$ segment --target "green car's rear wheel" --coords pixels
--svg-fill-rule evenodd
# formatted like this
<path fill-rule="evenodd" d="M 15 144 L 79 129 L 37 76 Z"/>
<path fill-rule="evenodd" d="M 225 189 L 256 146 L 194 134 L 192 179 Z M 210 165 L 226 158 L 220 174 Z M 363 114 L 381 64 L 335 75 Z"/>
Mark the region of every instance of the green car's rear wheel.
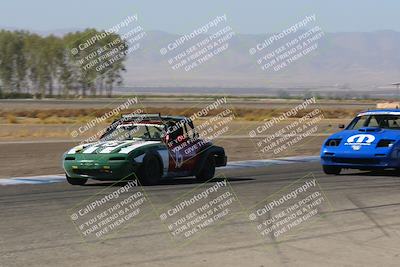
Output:
<path fill-rule="evenodd" d="M 213 178 L 215 174 L 215 170 L 216 166 L 215 159 L 213 155 L 209 155 L 205 161 L 201 169 L 196 175 L 196 179 L 200 181 L 205 181 L 209 180 Z"/>
<path fill-rule="evenodd" d="M 77 178 L 72 178 L 67 175 L 66 174 L 66 179 L 69 184 L 74 185 L 84 185 L 87 181 L 87 179 Z"/>
<path fill-rule="evenodd" d="M 145 156 L 143 160 L 143 164 L 141 168 L 140 175 L 139 174 L 140 182 L 144 185 L 154 185 L 158 184 L 161 179 L 162 175 L 162 166 L 157 156 L 153 154 L 149 154 Z"/>

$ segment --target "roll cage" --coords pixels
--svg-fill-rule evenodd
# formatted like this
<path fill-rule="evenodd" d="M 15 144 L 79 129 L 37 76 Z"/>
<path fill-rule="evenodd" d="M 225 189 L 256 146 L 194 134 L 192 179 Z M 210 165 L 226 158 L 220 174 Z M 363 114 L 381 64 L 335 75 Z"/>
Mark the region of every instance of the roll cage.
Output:
<path fill-rule="evenodd" d="M 177 139 L 181 136 L 185 139 L 187 138 L 191 139 L 196 138 L 199 136 L 194 126 L 193 122 L 190 118 L 182 116 L 163 116 L 159 113 L 157 114 L 126 114 L 122 115 L 119 119 L 114 120 L 110 126 L 106 128 L 105 132 L 101 135 L 100 139 L 101 139 L 108 135 L 112 131 L 120 125 L 130 123 L 134 123 L 143 124 L 141 123 L 164 125 L 165 129 L 164 136 L 169 135 L 169 140 L 173 141 Z"/>

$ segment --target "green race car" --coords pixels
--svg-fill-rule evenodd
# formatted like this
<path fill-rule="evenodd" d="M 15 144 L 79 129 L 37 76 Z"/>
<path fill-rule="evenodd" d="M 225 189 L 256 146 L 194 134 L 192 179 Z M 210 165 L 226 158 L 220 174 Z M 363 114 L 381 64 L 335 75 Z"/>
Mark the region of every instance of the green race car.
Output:
<path fill-rule="evenodd" d="M 202 181 L 211 179 L 215 172 L 215 167 L 226 166 L 227 158 L 223 148 L 215 145 L 208 141 L 200 139 L 192 121 L 188 117 L 174 116 L 162 116 L 158 114 L 129 115 L 128 114 L 113 122 L 108 128 L 98 142 L 78 145 L 64 154 L 63 159 L 63 167 L 65 171 L 67 181 L 73 185 L 83 185 L 90 179 L 109 181 L 130 180 L 138 178 L 143 185 L 155 185 L 163 178 L 172 177 L 193 176 Z"/>

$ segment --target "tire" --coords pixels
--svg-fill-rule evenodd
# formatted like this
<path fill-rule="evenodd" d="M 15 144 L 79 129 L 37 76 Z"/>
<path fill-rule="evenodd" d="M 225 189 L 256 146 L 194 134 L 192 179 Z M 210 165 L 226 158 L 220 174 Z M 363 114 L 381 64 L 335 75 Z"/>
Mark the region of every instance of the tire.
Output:
<path fill-rule="evenodd" d="M 323 170 L 325 174 L 332 175 L 339 175 L 342 169 L 342 168 L 334 166 L 331 166 L 323 165 Z"/>
<path fill-rule="evenodd" d="M 69 184 L 74 185 L 84 185 L 87 181 L 87 179 L 77 178 L 71 178 L 67 175 L 66 174 L 66 179 Z"/>
<path fill-rule="evenodd" d="M 215 159 L 213 155 L 209 155 L 205 161 L 201 169 L 196 175 L 196 179 L 200 181 L 207 181 L 213 178 L 215 174 L 215 167 L 216 169 Z"/>
<path fill-rule="evenodd" d="M 158 184 L 161 179 L 162 175 L 162 165 L 159 159 L 156 155 L 152 154 L 149 154 L 144 157 L 140 172 L 139 177 L 141 184 L 146 185 L 154 185 Z"/>

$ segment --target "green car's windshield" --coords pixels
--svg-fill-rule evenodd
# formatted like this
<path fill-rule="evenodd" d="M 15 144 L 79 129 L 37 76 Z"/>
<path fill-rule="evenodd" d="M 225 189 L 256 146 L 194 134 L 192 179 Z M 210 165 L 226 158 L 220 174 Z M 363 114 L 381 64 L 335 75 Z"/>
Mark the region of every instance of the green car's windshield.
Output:
<path fill-rule="evenodd" d="M 127 140 L 139 139 L 148 140 L 161 140 L 163 129 L 163 125 L 147 124 L 123 124 L 118 126 L 114 129 L 105 134 L 101 140 L 101 141 L 116 140 L 120 141 Z"/>
<path fill-rule="evenodd" d="M 386 115 L 365 115 L 356 117 L 349 125 L 347 128 L 349 130 L 357 130 L 363 127 L 377 127 L 385 129 L 389 129 L 400 130 L 400 115 L 390 115 L 384 114 Z"/>

